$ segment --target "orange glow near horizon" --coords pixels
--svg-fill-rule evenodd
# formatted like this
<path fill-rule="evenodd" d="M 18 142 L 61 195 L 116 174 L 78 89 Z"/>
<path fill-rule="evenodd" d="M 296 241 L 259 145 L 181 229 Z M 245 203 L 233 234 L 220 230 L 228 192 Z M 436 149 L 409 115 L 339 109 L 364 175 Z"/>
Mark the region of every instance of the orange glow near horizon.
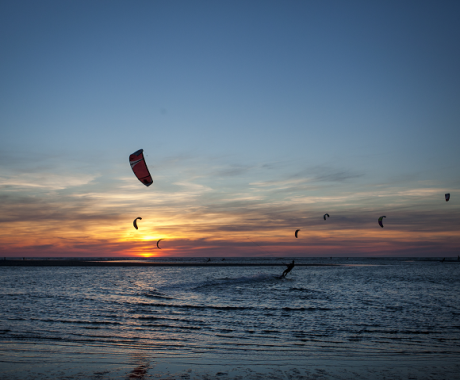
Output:
<path fill-rule="evenodd" d="M 124 187 L 116 189 L 114 194 L 90 193 L 54 201 L 52 193 L 32 211 L 26 202 L 16 207 L 2 206 L 5 220 L 9 217 L 11 221 L 2 223 L 0 255 L 62 255 L 87 256 L 91 255 L 112 256 L 147 257 L 183 255 L 223 255 L 323 255 L 340 254 L 344 251 L 371 252 L 411 249 L 437 244 L 452 252 L 460 245 L 460 233 L 453 220 L 447 220 L 457 208 L 449 204 L 450 211 L 423 225 L 409 224 L 418 219 L 399 214 L 399 225 L 394 225 L 388 220 L 383 229 L 378 226 L 376 216 L 371 224 L 368 217 L 369 211 L 363 211 L 365 218 L 354 208 L 354 224 L 349 225 L 343 217 L 338 223 L 334 220 L 335 214 L 330 212 L 331 217 L 325 222 L 319 209 L 325 208 L 324 203 L 304 203 L 310 205 L 309 215 L 318 214 L 318 219 L 304 217 L 305 213 L 293 201 L 286 201 L 281 206 L 289 210 L 295 204 L 296 209 L 291 212 L 280 211 L 277 219 L 267 220 L 267 213 L 272 211 L 270 204 L 262 203 L 252 209 L 225 208 L 210 212 L 204 205 L 201 210 L 194 193 L 177 194 L 159 193 L 154 199 L 136 184 L 132 184 L 135 195 L 125 193 Z M 141 216 L 143 220 L 138 220 L 138 231 L 132 226 L 135 216 Z M 88 203 L 79 207 L 81 197 Z M 295 229 L 301 229 L 297 239 L 294 235 Z M 155 243 L 162 238 L 160 250 Z M 366 220 L 361 225 L 356 224 L 357 220 Z M 180 202 L 174 206 L 169 206 L 169 202 Z M 139 202 L 144 205 L 139 213 Z M 440 228 L 439 223 L 444 223 L 445 229 Z M 17 218 L 18 212 L 24 218 Z"/>
<path fill-rule="evenodd" d="M 26 229 L 22 221 L 23 226 L 20 230 L 10 226 L 5 228 L 2 240 L 4 253 L 9 249 L 13 251 L 32 250 L 36 247 L 63 254 L 69 251 L 80 254 L 87 252 L 101 252 L 118 256 L 147 257 L 167 256 L 197 252 L 220 252 L 224 255 L 238 254 L 240 252 L 248 252 L 257 255 L 269 255 L 292 252 L 319 253 L 327 255 L 329 251 L 336 252 L 343 248 L 360 250 L 365 249 L 371 252 L 393 249 L 403 244 L 415 247 L 421 241 L 454 245 L 459 239 L 458 231 L 405 231 L 375 227 L 359 229 L 319 230 L 303 228 L 299 233 L 299 238 L 294 238 L 294 230 L 278 229 L 271 231 L 221 231 L 214 233 L 212 237 L 203 238 L 197 231 L 189 236 L 178 236 L 165 231 L 160 234 L 144 233 L 127 228 L 119 229 L 109 226 L 98 226 L 91 230 L 79 230 L 61 225 L 51 233 L 46 232 L 53 229 L 43 225 L 35 227 L 29 224 Z M 161 250 L 157 248 L 156 242 L 163 238 Z"/>

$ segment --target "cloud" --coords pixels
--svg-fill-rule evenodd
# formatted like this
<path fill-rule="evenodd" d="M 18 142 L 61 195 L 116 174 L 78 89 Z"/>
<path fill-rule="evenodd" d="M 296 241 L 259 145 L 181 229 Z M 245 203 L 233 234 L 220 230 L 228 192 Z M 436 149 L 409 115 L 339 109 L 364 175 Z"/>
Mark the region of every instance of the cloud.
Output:
<path fill-rule="evenodd" d="M 64 175 L 49 173 L 41 173 L 37 174 L 33 173 L 22 174 L 11 176 L 0 176 L 0 189 L 11 190 L 33 188 L 37 188 L 53 190 L 60 190 L 72 187 L 82 186 L 87 184 L 94 180 L 97 176 L 93 175 L 87 175 L 83 174 L 73 175 Z"/>
<path fill-rule="evenodd" d="M 255 182 L 251 182 L 250 184 L 251 186 L 262 187 L 275 187 L 279 189 L 289 188 L 293 185 L 297 185 L 306 183 L 312 181 L 309 179 L 303 178 L 301 179 L 290 179 L 278 180 L 274 180 Z"/>
<path fill-rule="evenodd" d="M 245 165 L 237 165 L 235 164 L 228 167 L 221 168 L 216 170 L 211 173 L 211 176 L 224 177 L 234 177 L 241 176 L 244 174 L 248 173 L 253 167 Z"/>
<path fill-rule="evenodd" d="M 10 168 L 1 168 L 0 199 L 0 243 L 3 254 L 32 255 L 119 256 L 159 254 L 191 256 L 234 255 L 317 255 L 396 254 L 420 251 L 428 253 L 427 247 L 437 247 L 442 254 L 450 252 L 460 244 L 458 207 L 454 200 L 460 198 L 460 192 L 452 191 L 452 202 L 444 202 L 444 192 L 434 183 L 408 187 L 390 185 L 360 184 L 358 188 L 345 184 L 363 176 L 350 170 L 317 167 L 299 171 L 293 176 L 280 175 L 280 178 L 266 179 L 257 166 L 211 164 L 196 168 L 175 168 L 172 160 L 166 178 L 155 171 L 153 185 L 147 188 L 129 174 L 129 166 L 122 172 L 98 174 L 94 172 L 71 174 L 70 167 L 60 176 L 59 169 L 15 174 Z M 165 238 L 164 251 L 151 251 L 157 238 Z M 133 230 L 132 221 L 137 215 L 143 218 L 139 230 Z M 377 217 L 386 214 L 385 228 L 381 229 L 377 224 Z M 179 158 L 174 162 L 196 162 L 197 158 Z M 300 239 L 294 239 L 294 229 L 301 229 Z M 331 216 L 326 222 L 322 217 L 327 211 Z M 270 175 L 280 174 L 273 169 Z"/>
<path fill-rule="evenodd" d="M 319 165 L 312 167 L 308 167 L 296 173 L 291 177 L 304 178 L 309 178 L 310 181 L 315 182 L 345 182 L 350 180 L 359 178 L 364 177 L 364 173 L 360 173 L 355 171 L 351 169 L 337 168 L 324 165 Z"/>
<path fill-rule="evenodd" d="M 313 182 L 343 182 L 363 177 L 365 175 L 362 173 L 357 173 L 353 171 L 349 170 L 339 170 L 331 168 L 325 167 L 318 167 L 312 171 L 316 174 L 313 178 Z"/>

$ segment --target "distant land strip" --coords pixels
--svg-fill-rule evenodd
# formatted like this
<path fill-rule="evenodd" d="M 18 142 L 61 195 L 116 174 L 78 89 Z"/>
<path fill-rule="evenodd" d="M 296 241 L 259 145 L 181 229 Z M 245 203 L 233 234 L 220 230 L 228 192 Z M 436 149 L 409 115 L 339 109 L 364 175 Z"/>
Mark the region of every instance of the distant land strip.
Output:
<path fill-rule="evenodd" d="M 186 267 L 258 267 L 267 266 L 284 267 L 287 265 L 283 263 L 238 263 L 204 262 L 199 263 L 191 262 L 159 262 L 137 261 L 120 260 L 120 261 L 101 261 L 65 260 L 59 260 L 15 259 L 9 259 L 7 260 L 0 260 L 0 266 L 105 266 L 103 267 L 112 266 L 148 266 L 167 267 L 171 266 Z M 341 264 L 330 264 L 300 263 L 295 266 L 341 266 Z"/>

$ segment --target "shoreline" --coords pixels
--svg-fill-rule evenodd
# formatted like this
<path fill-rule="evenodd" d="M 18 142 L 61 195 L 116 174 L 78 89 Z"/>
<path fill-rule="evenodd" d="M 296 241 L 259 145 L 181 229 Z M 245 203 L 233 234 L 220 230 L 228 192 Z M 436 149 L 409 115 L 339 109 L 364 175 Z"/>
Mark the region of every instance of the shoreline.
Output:
<path fill-rule="evenodd" d="M 0 353 L 3 357 L 3 365 L 0 369 L 0 378 L 14 380 L 64 378 L 70 380 L 93 379 L 121 380 L 132 379 L 188 379 L 203 380 L 210 379 L 233 380 L 257 380 L 264 378 L 276 380 L 313 379 L 348 380 L 389 379 L 414 379 L 421 380 L 444 379 L 457 379 L 460 366 L 452 355 L 443 358 L 431 355 L 406 355 L 402 358 L 398 355 L 391 354 L 373 355 L 363 358 L 359 358 L 337 354 L 322 358 L 318 357 L 305 358 L 295 363 L 294 359 L 286 360 L 269 357 L 234 362 L 231 357 L 224 357 L 217 361 L 215 357 L 202 356 L 197 354 L 177 356 L 164 352 L 159 355 L 149 348 L 140 346 L 130 347 L 99 346 L 85 343 L 58 343 L 23 341 L 18 342 L 8 341 L 4 342 L 0 339 L 3 344 Z"/>
<path fill-rule="evenodd" d="M 283 263 L 240 263 L 204 262 L 200 263 L 188 262 L 157 262 L 121 260 L 117 261 L 102 261 L 66 260 L 38 260 L 34 259 L 24 260 L 0 260 L 0 266 L 83 266 L 114 266 L 118 267 L 123 266 L 147 266 L 168 267 L 172 266 L 183 267 L 259 267 L 263 266 L 280 267 L 284 267 L 287 265 Z M 299 267 L 312 266 L 343 266 L 339 264 L 300 263 L 295 265 Z"/>

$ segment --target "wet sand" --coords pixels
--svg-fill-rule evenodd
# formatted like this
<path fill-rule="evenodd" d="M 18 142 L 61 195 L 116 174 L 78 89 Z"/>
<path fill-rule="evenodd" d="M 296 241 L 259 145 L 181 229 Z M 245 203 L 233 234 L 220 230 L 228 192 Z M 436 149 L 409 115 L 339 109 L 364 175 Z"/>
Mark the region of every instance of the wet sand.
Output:
<path fill-rule="evenodd" d="M 2 361 L 0 368 L 0 379 L 17 380 L 35 379 L 40 380 L 58 379 L 77 380 L 89 379 L 106 380 L 156 379 L 171 380 L 260 380 L 264 379 L 279 380 L 357 380 L 410 379 L 423 380 L 460 379 L 460 364 L 451 360 L 440 358 L 427 360 L 423 357 L 398 355 L 380 357 L 371 356 L 366 357 L 327 359 L 311 359 L 307 357 L 299 363 L 264 362 L 249 352 L 246 362 L 235 363 L 223 357 L 216 361 L 205 358 L 173 358 L 169 355 L 137 347 L 120 346 L 116 348 L 103 348 L 93 345 L 62 343 L 50 344 L 22 342 L 7 342 L 0 350 Z"/>
<path fill-rule="evenodd" d="M 408 307 L 399 307 L 400 303 L 413 305 L 414 297 L 402 299 L 394 297 L 395 302 L 382 303 L 382 297 L 370 304 L 369 298 L 387 294 L 378 277 L 367 276 L 361 279 L 362 287 L 353 286 L 354 276 L 350 274 L 351 282 L 341 282 L 334 288 L 337 276 L 332 276 L 322 298 L 312 283 L 302 282 L 300 274 L 295 282 L 286 283 L 287 293 L 300 293 L 300 287 L 305 288 L 301 297 L 313 295 L 334 305 L 337 299 L 337 288 L 345 285 L 346 291 L 357 295 L 340 309 L 340 323 L 336 327 L 328 317 L 334 310 L 310 309 L 306 299 L 305 310 L 291 312 L 281 305 L 280 317 L 295 327 L 304 313 L 312 313 L 311 321 L 325 319 L 323 339 L 317 335 L 321 330 L 312 326 L 309 333 L 302 336 L 289 335 L 274 352 L 270 347 L 274 340 L 262 340 L 256 344 L 251 341 L 254 331 L 263 332 L 264 327 L 253 328 L 252 318 L 248 323 L 249 331 L 243 335 L 225 335 L 225 341 L 218 337 L 220 326 L 211 321 L 222 317 L 225 306 L 218 300 L 233 294 L 238 296 L 245 282 L 223 288 L 217 293 L 210 292 L 212 302 L 204 303 L 198 300 L 172 305 L 173 301 L 144 299 L 145 295 L 157 295 L 146 281 L 151 271 L 134 269 L 136 281 L 147 286 L 131 288 L 116 298 L 124 273 L 112 278 L 111 274 L 125 270 L 105 270 L 107 281 L 87 281 L 95 271 L 90 270 L 87 277 L 75 276 L 64 277 L 66 272 L 86 272 L 80 268 L 59 270 L 59 266 L 131 266 L 212 267 L 255 267 L 261 264 L 214 262 L 150 262 L 146 260 L 36 259 L 28 258 L 24 260 L 0 260 L 0 265 L 37 266 L 34 270 L 22 270 L 6 267 L 1 271 L 17 273 L 16 280 L 23 278 L 24 283 L 12 281 L 12 287 L 3 287 L 8 302 L 1 308 L 13 310 L 0 322 L 0 380 L 42 380 L 55 379 L 78 380 L 94 379 L 101 380 L 159 379 L 168 380 L 261 380 L 269 379 L 298 380 L 303 379 L 330 380 L 410 380 L 460 379 L 460 363 L 458 359 L 458 345 L 446 344 L 446 340 L 457 340 L 458 330 L 453 329 L 450 338 L 438 332 L 419 327 L 412 330 L 415 335 L 403 337 L 395 330 L 410 329 L 412 323 L 420 323 L 410 318 L 408 328 L 397 324 L 410 315 Z M 206 328 L 189 329 L 191 318 L 205 304 L 215 308 L 208 312 L 214 316 L 209 322 L 208 337 L 218 339 L 200 344 L 197 339 L 174 341 L 175 334 L 181 337 L 205 336 Z M 384 333 L 366 338 L 357 330 L 350 330 L 351 340 L 329 338 L 329 332 L 335 329 L 347 328 L 345 322 L 347 316 L 359 325 L 381 329 Z M 53 281 L 43 281 L 41 307 L 39 307 L 38 276 L 32 276 L 36 272 L 64 272 L 53 289 Z M 369 326 L 370 309 L 386 309 L 377 316 L 381 324 L 383 312 L 389 316 L 387 325 Z M 101 299 L 102 305 L 114 301 L 108 318 L 100 318 L 106 307 L 97 307 L 96 294 L 107 295 Z M 456 304 L 452 302 L 452 307 L 442 313 L 451 318 L 454 329 Z M 453 265 L 447 272 L 444 265 L 439 263 L 435 268 L 444 268 L 442 274 L 451 273 L 455 281 L 457 273 Z M 267 267 L 284 268 L 284 259 L 279 263 L 263 264 Z M 402 271 L 397 276 L 404 285 L 410 284 Z M 328 267 L 335 264 L 298 264 L 302 266 Z M 374 277 L 377 285 L 374 293 L 368 291 Z M 241 310 L 233 313 L 235 320 L 248 311 Z M 140 320 L 138 327 L 126 333 L 136 320 Z M 28 298 L 17 300 L 24 292 L 32 292 Z M 389 290 L 395 291 L 397 284 L 391 279 Z M 202 313 L 196 317 L 201 324 L 207 314 Z M 122 338 L 111 339 L 117 332 L 124 331 Z M 438 294 L 450 289 L 451 285 L 437 290 Z M 58 292 L 61 286 L 70 288 L 69 292 Z M 448 293 L 447 300 L 455 299 L 455 293 Z M 184 272 L 201 272 L 190 268 L 185 268 Z M 331 270 L 319 268 L 320 272 L 334 272 L 335 268 Z M 196 297 L 204 294 L 201 290 L 192 294 Z M 222 349 L 222 343 L 236 342 Z M 362 302 L 359 297 L 362 293 L 368 294 Z M 360 303 L 365 314 L 361 316 L 359 310 Z M 130 304 L 122 301 L 134 297 Z M 418 337 L 431 337 L 432 342 Z M 405 346 L 399 345 L 401 339 L 406 341 Z M 31 309 L 30 313 L 23 313 L 22 309 Z M 179 267 L 169 272 L 181 272 Z M 144 277 L 138 277 L 141 272 L 147 272 Z M 64 326 L 70 326 L 67 332 L 63 332 Z M 167 326 L 164 318 L 171 318 Z M 431 304 L 433 299 L 421 302 Z M 400 294 L 408 291 L 403 287 Z M 45 266 L 56 266 L 52 270 Z"/>

